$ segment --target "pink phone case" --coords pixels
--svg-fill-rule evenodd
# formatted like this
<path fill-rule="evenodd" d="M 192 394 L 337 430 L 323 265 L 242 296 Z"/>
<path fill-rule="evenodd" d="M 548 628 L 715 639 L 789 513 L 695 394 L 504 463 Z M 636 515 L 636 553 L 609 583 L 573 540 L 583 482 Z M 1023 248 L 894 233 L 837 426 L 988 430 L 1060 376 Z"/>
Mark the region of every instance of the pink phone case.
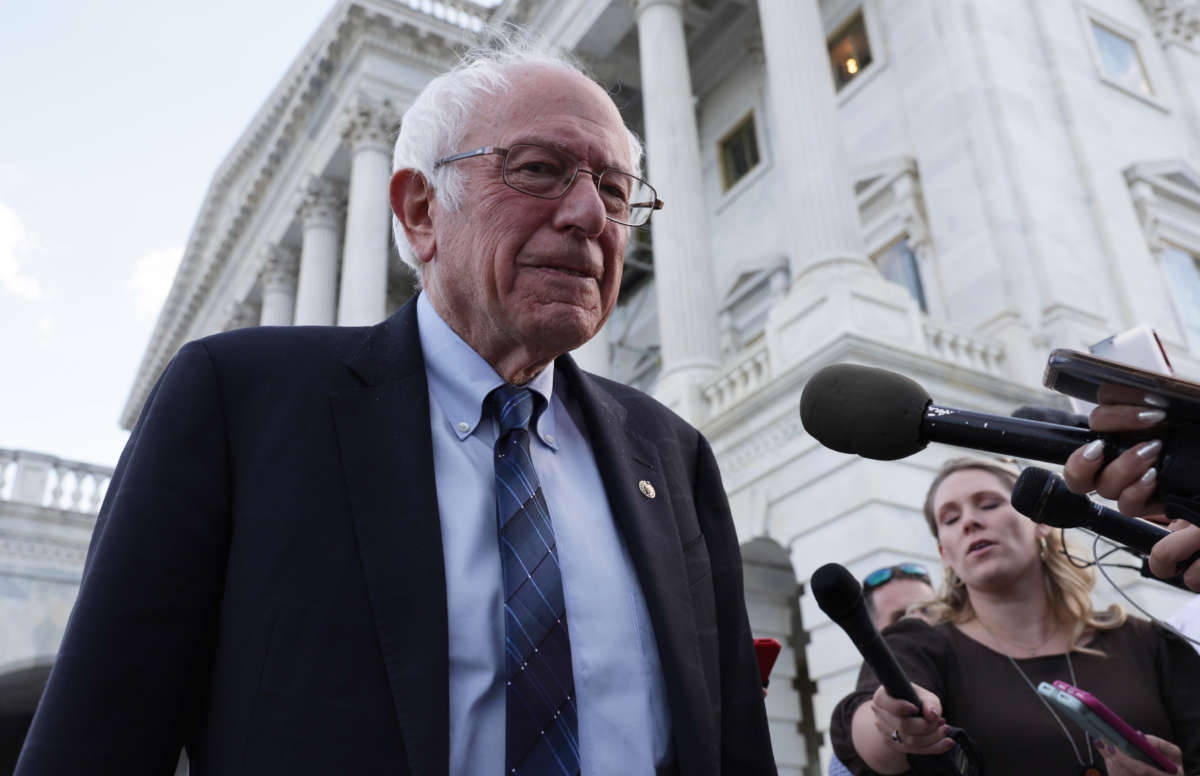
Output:
<path fill-rule="evenodd" d="M 1135 730 L 1092 694 L 1056 679 L 1054 686 L 1076 698 L 1095 714 L 1102 721 L 1153 764 L 1169 773 L 1176 773 L 1178 766 L 1153 747 L 1142 734 Z M 1121 744 L 1117 741 L 1109 741 L 1116 746 Z"/>

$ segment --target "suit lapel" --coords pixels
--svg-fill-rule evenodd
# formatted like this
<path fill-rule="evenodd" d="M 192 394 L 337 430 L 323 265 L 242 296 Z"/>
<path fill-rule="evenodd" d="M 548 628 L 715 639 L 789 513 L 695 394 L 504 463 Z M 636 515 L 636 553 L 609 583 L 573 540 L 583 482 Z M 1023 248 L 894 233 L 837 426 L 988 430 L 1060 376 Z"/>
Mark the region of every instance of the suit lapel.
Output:
<path fill-rule="evenodd" d="M 448 624 L 444 566 L 432 454 L 428 391 L 418 336 L 415 299 L 386 321 L 370 330 L 360 350 L 346 362 L 366 385 L 363 389 L 331 396 L 354 527 L 376 628 L 411 773 L 446 775 L 449 757 L 448 666 Z"/>
<path fill-rule="evenodd" d="M 710 743 L 718 739 L 711 712 L 715 700 L 709 698 L 689 589 L 687 569 L 677 522 L 668 492 L 672 483 L 667 482 L 657 445 L 641 435 L 623 406 L 589 376 L 581 372 L 568 356 L 557 360 L 555 368 L 563 370 L 582 413 L 615 522 L 628 547 L 654 627 L 658 650 L 667 688 L 679 773 L 713 773 Z M 641 491 L 642 480 L 653 486 L 653 499 Z"/>

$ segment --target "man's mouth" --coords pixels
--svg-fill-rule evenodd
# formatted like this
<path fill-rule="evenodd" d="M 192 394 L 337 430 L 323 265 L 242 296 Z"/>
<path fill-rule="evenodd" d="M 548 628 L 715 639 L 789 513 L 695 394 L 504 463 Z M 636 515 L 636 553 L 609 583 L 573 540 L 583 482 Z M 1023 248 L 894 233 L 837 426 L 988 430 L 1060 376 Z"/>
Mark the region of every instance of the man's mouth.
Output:
<path fill-rule="evenodd" d="M 584 272 L 564 267 L 550 266 L 543 266 L 539 268 L 570 277 L 583 278 L 590 278 L 591 274 Z"/>

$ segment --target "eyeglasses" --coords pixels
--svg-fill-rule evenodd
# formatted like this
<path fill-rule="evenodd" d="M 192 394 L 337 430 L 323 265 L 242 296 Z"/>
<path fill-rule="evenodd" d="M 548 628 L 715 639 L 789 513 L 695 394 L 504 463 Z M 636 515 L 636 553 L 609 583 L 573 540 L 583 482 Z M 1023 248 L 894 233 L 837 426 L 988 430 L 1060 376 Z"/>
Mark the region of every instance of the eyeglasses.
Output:
<path fill-rule="evenodd" d="M 920 564 L 910 562 L 882 568 L 873 571 L 864 578 L 862 586 L 865 594 L 881 586 L 898 576 L 902 577 L 919 579 L 931 585 L 929 574 L 926 568 Z"/>
<path fill-rule="evenodd" d="M 664 203 L 656 197 L 656 191 L 644 180 L 628 173 L 610 167 L 597 172 L 583 168 L 579 160 L 564 152 L 534 144 L 515 144 L 510 147 L 482 147 L 443 158 L 434 163 L 435 168 L 454 162 L 483 155 L 499 155 L 503 157 L 501 174 L 503 182 L 516 191 L 542 199 L 556 199 L 568 194 L 580 172 L 592 177 L 604 206 L 607 218 L 617 223 L 635 227 L 643 226 L 648 222 L 653 211 L 662 209 Z"/>

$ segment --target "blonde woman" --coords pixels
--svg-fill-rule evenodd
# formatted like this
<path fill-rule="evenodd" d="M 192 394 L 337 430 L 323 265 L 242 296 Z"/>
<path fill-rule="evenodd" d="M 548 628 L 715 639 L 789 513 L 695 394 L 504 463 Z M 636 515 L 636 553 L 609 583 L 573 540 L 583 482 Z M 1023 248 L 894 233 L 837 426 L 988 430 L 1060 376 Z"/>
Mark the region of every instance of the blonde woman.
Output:
<path fill-rule="evenodd" d="M 1190 774 L 1200 769 L 1200 707 L 1195 694 L 1200 685 L 1200 658 L 1185 642 L 1144 621 L 1126 616 L 1117 605 L 1098 613 L 1091 604 L 1092 574 L 1073 565 L 1064 553 L 1059 531 L 1034 523 L 1015 511 L 1008 500 L 1019 470 L 1005 462 L 967 457 L 946 463 L 931 483 L 923 510 L 945 567 L 945 579 L 936 599 L 886 630 L 888 642 L 922 697 L 926 715 L 913 718 L 911 705 L 887 695 L 868 668 L 861 672 L 857 690 L 837 705 L 831 730 L 836 755 L 856 774 L 907 772 L 909 754 L 931 754 L 948 750 L 947 723 L 966 729 L 979 748 L 989 776 L 1045 774 L 1108 774 L 1112 776 L 1160 776 L 1163 772 L 1105 747 L 1043 701 L 1035 687 L 1059 679 L 1093 693 Z"/>

